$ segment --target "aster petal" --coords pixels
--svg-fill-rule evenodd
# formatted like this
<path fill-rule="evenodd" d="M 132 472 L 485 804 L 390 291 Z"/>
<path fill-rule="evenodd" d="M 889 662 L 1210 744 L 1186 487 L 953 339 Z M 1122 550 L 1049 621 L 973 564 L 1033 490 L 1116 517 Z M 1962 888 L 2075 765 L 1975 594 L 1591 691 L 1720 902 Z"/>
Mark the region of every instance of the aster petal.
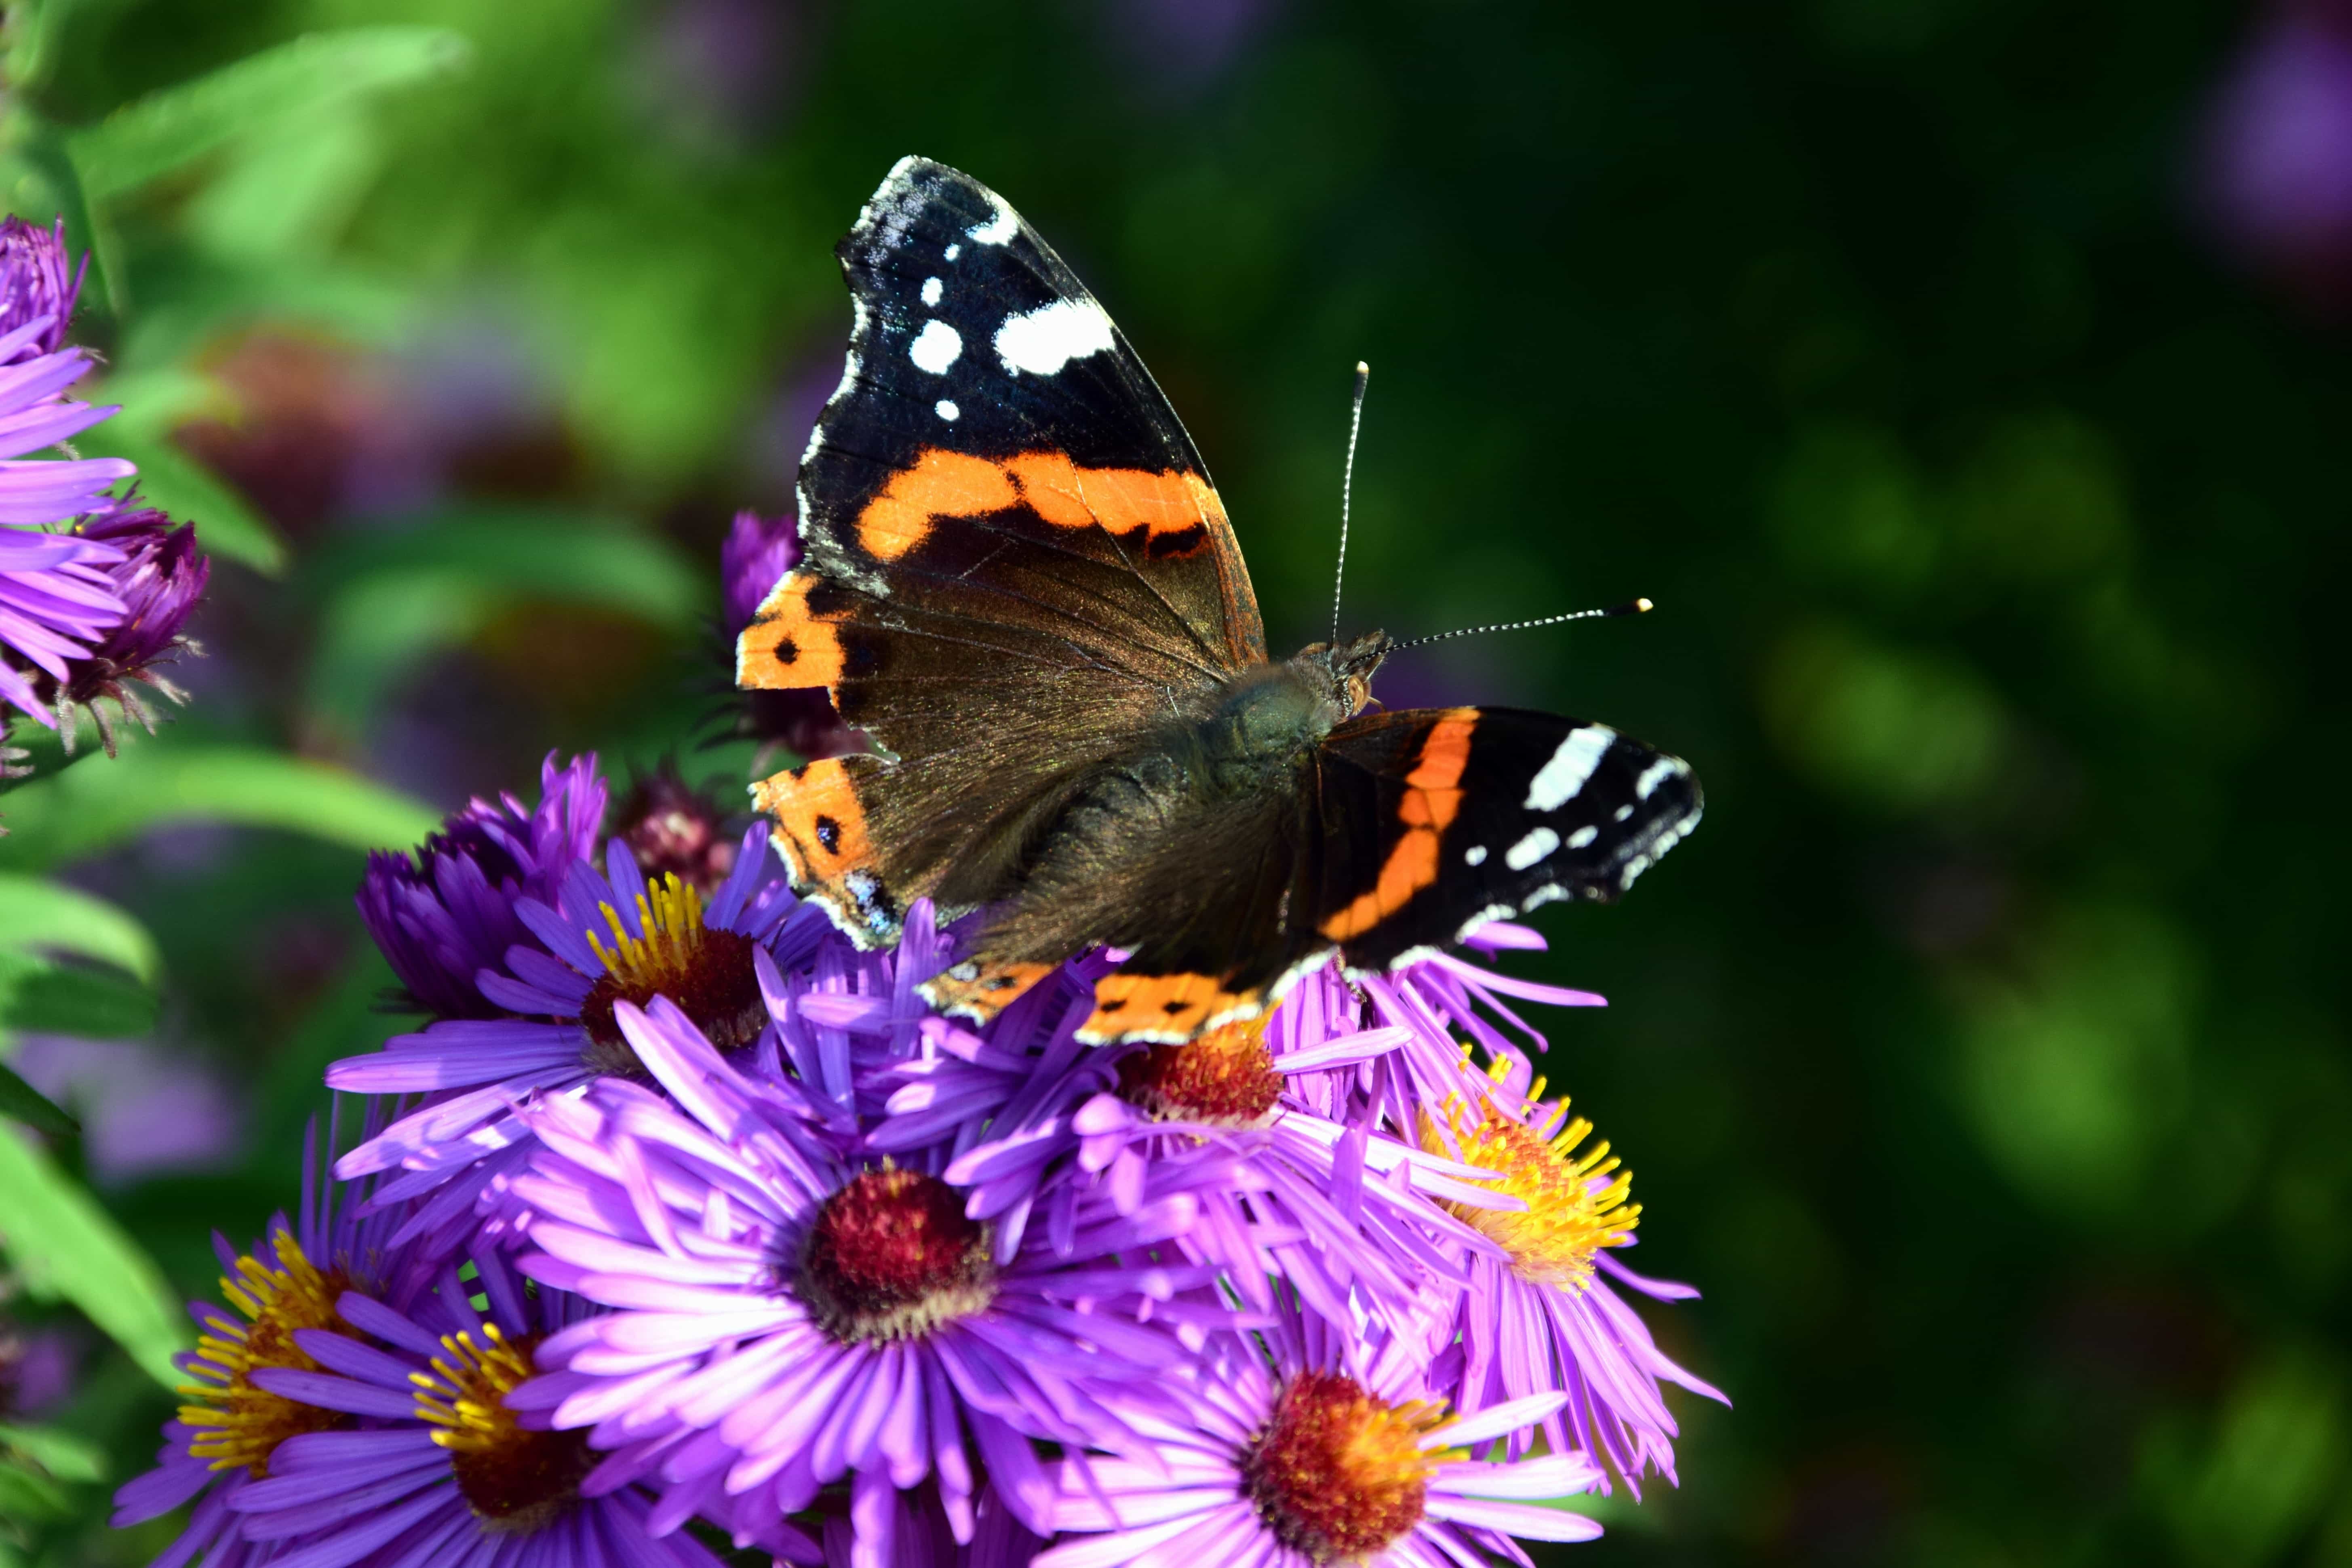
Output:
<path fill-rule="evenodd" d="M 1592 1540 L 1603 1534 L 1602 1527 L 1590 1517 L 1564 1510 L 1433 1492 L 1426 1498 L 1425 1508 L 1430 1517 L 1490 1529 L 1524 1539 L 1568 1542 Z"/>

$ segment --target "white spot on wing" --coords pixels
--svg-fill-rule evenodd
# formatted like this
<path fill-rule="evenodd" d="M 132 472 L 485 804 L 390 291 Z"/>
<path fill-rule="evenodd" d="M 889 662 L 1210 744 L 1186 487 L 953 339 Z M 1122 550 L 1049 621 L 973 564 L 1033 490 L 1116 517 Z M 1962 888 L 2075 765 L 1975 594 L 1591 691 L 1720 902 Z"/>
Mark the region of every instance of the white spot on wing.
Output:
<path fill-rule="evenodd" d="M 945 247 L 942 258 L 950 263 L 955 261 L 960 256 L 961 247 L 960 243 L 951 243 Z"/>
<path fill-rule="evenodd" d="M 1466 864 L 1474 867 L 1482 865 L 1488 857 L 1488 851 L 1486 846 L 1472 846 L 1465 852 L 1464 859 Z"/>
<path fill-rule="evenodd" d="M 943 374 L 961 354 L 962 345 L 961 335 L 946 322 L 935 319 L 927 321 L 909 347 L 909 357 L 916 367 L 932 374 Z"/>
<path fill-rule="evenodd" d="M 1574 831 L 1565 841 L 1568 847 L 1573 849 L 1581 849 L 1591 844 L 1597 837 L 1597 828 L 1588 825 Z"/>
<path fill-rule="evenodd" d="M 943 284 L 938 277 L 930 277 L 924 281 L 920 293 L 922 303 L 927 307 L 937 307 L 943 294 Z"/>
<path fill-rule="evenodd" d="M 967 237 L 978 243 L 993 246 L 1007 243 L 1018 231 L 1019 220 L 1010 206 L 990 191 L 987 195 L 993 208 L 993 215 L 990 220 L 967 231 Z"/>
<path fill-rule="evenodd" d="M 1556 832 L 1548 826 L 1538 826 L 1509 848 L 1505 855 L 1506 864 L 1514 871 L 1525 870 L 1559 848 L 1561 840 Z"/>
<path fill-rule="evenodd" d="M 1634 807 L 1631 803 L 1619 806 L 1613 814 L 1613 819 L 1621 823 L 1629 819 L 1633 814 Z"/>
<path fill-rule="evenodd" d="M 1008 317 L 994 333 L 994 350 L 1010 372 L 1049 375 L 1058 373 L 1069 361 L 1112 349 L 1114 342 L 1113 324 L 1099 304 L 1090 299 L 1062 299 L 1031 311 Z"/>
<path fill-rule="evenodd" d="M 942 399 L 935 405 L 935 413 L 937 416 L 945 421 L 952 422 L 960 416 L 960 409 L 957 404 L 951 400 Z"/>
<path fill-rule="evenodd" d="M 1651 764 L 1636 780 L 1636 795 L 1643 799 L 1647 799 L 1660 784 L 1685 772 L 1685 766 L 1675 759 L 1662 757 Z"/>
<path fill-rule="evenodd" d="M 1569 732 L 1553 755 L 1531 780 L 1524 805 L 1525 809 L 1548 812 L 1558 809 L 1580 791 L 1616 737 L 1616 732 L 1604 725 L 1581 726 Z"/>

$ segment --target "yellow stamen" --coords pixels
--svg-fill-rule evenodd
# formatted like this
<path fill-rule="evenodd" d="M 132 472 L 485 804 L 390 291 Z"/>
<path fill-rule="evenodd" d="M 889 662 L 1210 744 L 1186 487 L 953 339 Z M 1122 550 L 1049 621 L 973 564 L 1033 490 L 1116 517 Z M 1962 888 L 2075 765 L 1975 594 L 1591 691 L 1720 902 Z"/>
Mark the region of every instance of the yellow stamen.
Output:
<path fill-rule="evenodd" d="M 431 1373 L 412 1373 L 417 1417 L 434 1427 L 432 1441 L 451 1452 L 453 1472 L 461 1494 L 487 1529 L 499 1533 L 524 1533 L 542 1528 L 576 1500 L 579 1482 L 592 1466 L 583 1432 L 524 1428 L 506 1402 L 507 1394 L 535 1373 L 531 1355 L 537 1338 L 510 1342 L 494 1322 L 484 1326 L 482 1344 L 468 1331 L 441 1338 L 446 1355 L 433 1359 Z"/>
<path fill-rule="evenodd" d="M 1569 1100 L 1542 1104 L 1545 1079 L 1538 1078 L 1530 1085 L 1526 1109 L 1516 1115 L 1482 1093 L 1470 1101 L 1453 1095 L 1442 1108 L 1444 1126 L 1424 1112 L 1419 1136 L 1423 1150 L 1501 1173 L 1477 1184 L 1525 1202 L 1524 1211 L 1503 1211 L 1451 1201 L 1444 1207 L 1501 1247 L 1523 1279 L 1574 1291 L 1589 1283 L 1598 1250 L 1627 1244 L 1637 1225 L 1642 1205 L 1628 1203 L 1631 1178 L 1604 1140 L 1580 1155 L 1574 1151 L 1594 1131 L 1588 1120 L 1568 1116 Z M 1491 1076 L 1499 1079 L 1504 1069 L 1499 1063 Z"/>
<path fill-rule="evenodd" d="M 432 1373 L 413 1373 L 410 1379 L 422 1391 L 415 1396 L 418 1418 L 436 1426 L 432 1441 L 451 1450 L 479 1451 L 489 1449 L 519 1428 L 513 1414 L 504 1405 L 503 1395 L 534 1373 L 530 1362 L 506 1340 L 496 1323 L 485 1324 L 486 1345 L 477 1347 L 469 1331 L 441 1338 L 448 1358 L 434 1358 Z"/>
<path fill-rule="evenodd" d="M 611 930 L 614 943 L 609 950 L 593 930 L 587 933 L 589 943 L 615 982 L 626 991 L 664 992 L 680 976 L 690 973 L 707 934 L 700 892 L 675 873 L 669 873 L 637 899 L 635 911 L 644 937 L 632 936 L 618 912 L 608 902 L 599 909 Z"/>
<path fill-rule="evenodd" d="M 335 1303 L 352 1281 L 342 1268 L 321 1271 L 309 1260 L 294 1237 L 281 1230 L 274 1237 L 275 1270 L 248 1255 L 236 1260 L 236 1278 L 221 1279 L 221 1293 L 251 1324 L 201 1336 L 191 1372 L 203 1381 L 182 1385 L 179 1392 L 195 1402 L 181 1406 L 180 1420 L 197 1430 L 189 1451 L 218 1471 L 245 1467 L 257 1478 L 266 1478 L 268 1458 L 281 1442 L 297 1435 L 337 1428 L 349 1423 L 346 1415 L 291 1400 L 253 1385 L 249 1373 L 267 1367 L 317 1371 L 320 1365 L 296 1343 L 295 1331 L 310 1328 L 350 1334 L 336 1314 Z"/>

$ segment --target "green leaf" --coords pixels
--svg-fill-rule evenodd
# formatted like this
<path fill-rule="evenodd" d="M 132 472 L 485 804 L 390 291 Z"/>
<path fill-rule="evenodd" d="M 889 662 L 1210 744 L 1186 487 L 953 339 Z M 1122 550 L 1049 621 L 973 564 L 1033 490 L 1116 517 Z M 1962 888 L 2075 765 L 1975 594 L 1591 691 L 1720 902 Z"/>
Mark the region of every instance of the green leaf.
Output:
<path fill-rule="evenodd" d="M 17 978 L 0 1003 L 0 1024 L 12 1030 L 67 1035 L 91 1039 L 138 1037 L 153 1032 L 161 1000 L 153 991 L 115 970 L 87 965 L 46 963 Z"/>
<path fill-rule="evenodd" d="M 0 1118 L 12 1118 L 50 1136 L 70 1137 L 79 1130 L 77 1121 L 34 1089 L 4 1063 L 0 1063 Z"/>
<path fill-rule="evenodd" d="M 160 973 L 160 960 L 153 940 L 132 916 L 112 904 L 78 889 L 34 877 L 0 873 L 0 948 L 37 948 L 77 954 L 111 963 L 151 984 Z M 20 792 L 25 796 L 36 795 L 45 784 Z"/>
<path fill-rule="evenodd" d="M 30 1289 L 38 1294 L 68 1300 L 118 1342 L 148 1374 L 170 1388 L 181 1379 L 170 1358 L 188 1342 L 184 1314 L 152 1262 L 82 1186 L 68 1178 L 22 1134 L 0 1125 L 0 1215 L 5 1215 L 5 1250 Z"/>
<path fill-rule="evenodd" d="M 269 576 L 284 570 L 288 551 L 273 529 L 239 494 L 161 433 L 151 433 L 120 416 L 83 434 L 76 447 L 85 457 L 117 457 L 129 459 L 139 468 L 138 486 L 143 498 L 178 521 L 195 523 L 199 545 L 208 552 L 238 562 Z M 116 387 L 108 387 L 110 395 L 123 395 Z"/>
<path fill-rule="evenodd" d="M 250 748 L 229 746 L 183 746 L 148 742 L 126 747 L 121 757 L 104 766 L 82 768 L 26 785 L 5 798 L 11 837 L 0 840 L 0 868 L 40 869 L 106 849 L 160 826 L 188 821 L 211 821 L 285 830 L 358 849 L 411 846 L 436 825 L 438 814 L 419 802 L 326 763 Z"/>
<path fill-rule="evenodd" d="M 64 1492 L 35 1471 L 0 1461 L 0 1520 L 60 1519 L 70 1515 L 70 1503 Z M 5 1551 L 5 1542 L 0 1542 L 0 1551 Z"/>
<path fill-rule="evenodd" d="M 447 74 L 467 62 L 471 47 L 461 36 L 445 29 L 415 26 L 375 26 L 310 35 L 245 58 L 201 78 L 149 94 L 70 138 L 70 149 L 89 199 L 98 204 L 126 194 L 204 155 L 252 127 L 278 116 L 320 109 L 352 98 Z"/>
<path fill-rule="evenodd" d="M 100 1450 L 81 1438 L 58 1428 L 0 1425 L 0 1449 L 11 1450 L 32 1460 L 54 1477 L 66 1481 L 94 1482 L 104 1479 L 108 1467 Z"/>

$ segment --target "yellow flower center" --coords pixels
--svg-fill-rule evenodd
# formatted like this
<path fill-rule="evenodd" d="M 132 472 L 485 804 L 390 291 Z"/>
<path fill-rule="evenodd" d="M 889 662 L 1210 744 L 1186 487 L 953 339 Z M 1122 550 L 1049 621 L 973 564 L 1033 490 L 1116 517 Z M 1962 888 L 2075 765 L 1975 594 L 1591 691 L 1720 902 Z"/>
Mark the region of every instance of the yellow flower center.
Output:
<path fill-rule="evenodd" d="M 1424 1515 L 1427 1477 L 1437 1465 L 1465 1457 L 1460 1450 L 1423 1451 L 1420 1439 L 1444 1421 L 1443 1406 L 1419 1402 L 1391 1406 L 1342 1373 L 1310 1372 L 1295 1375 L 1282 1388 L 1265 1428 L 1241 1458 L 1244 1489 L 1271 1534 L 1317 1564 L 1353 1563 L 1381 1550 L 1416 1526 Z"/>
<path fill-rule="evenodd" d="M 1477 1184 L 1525 1202 L 1524 1211 L 1502 1211 L 1454 1201 L 1444 1205 L 1454 1215 L 1503 1247 L 1521 1278 L 1570 1290 L 1585 1288 L 1598 1250 L 1625 1244 L 1637 1226 L 1641 1205 L 1628 1203 L 1631 1178 L 1604 1140 L 1580 1155 L 1574 1151 L 1593 1131 L 1585 1118 L 1569 1119 L 1569 1101 L 1542 1104 L 1543 1079 L 1532 1084 L 1526 1110 L 1516 1115 L 1481 1096 L 1472 1107 L 1455 1096 L 1444 1106 L 1444 1129 L 1424 1111 L 1420 1132 L 1423 1149 L 1502 1173 Z"/>
<path fill-rule="evenodd" d="M 246 1467 L 257 1479 L 268 1477 L 268 1460 L 279 1444 L 295 1436 L 342 1427 L 352 1419 L 341 1413 L 306 1405 L 253 1385 L 250 1373 L 264 1367 L 319 1371 L 320 1364 L 299 1347 L 294 1336 L 298 1330 L 320 1329 L 356 1338 L 336 1315 L 335 1302 L 352 1282 L 342 1268 L 321 1271 L 308 1259 L 293 1235 L 280 1230 L 273 1239 L 278 1268 L 273 1269 L 249 1255 L 237 1259 L 236 1279 L 222 1278 L 222 1295 L 249 1321 L 247 1327 L 201 1336 L 191 1374 L 203 1381 L 182 1385 L 179 1392 L 195 1401 L 181 1407 L 179 1419 L 197 1431 L 189 1451 L 218 1471 Z"/>
<path fill-rule="evenodd" d="M 600 907 L 613 937 L 610 947 L 592 930 L 587 940 L 605 967 L 582 1007 L 581 1021 L 589 1037 L 588 1064 L 601 1071 L 635 1075 L 643 1069 L 617 1026 L 614 1009 L 621 1000 L 643 1007 L 657 994 L 667 996 L 688 1016 L 718 1048 L 728 1051 L 754 1042 L 768 1018 L 753 963 L 753 942 L 746 935 L 706 926 L 700 892 L 673 872 L 654 884 L 637 900 L 636 915 L 642 936 L 634 935 L 610 903 Z"/>
<path fill-rule="evenodd" d="M 526 1533 L 544 1527 L 577 1500 L 579 1484 L 593 1465 L 584 1430 L 553 1431 L 521 1427 L 505 1395 L 532 1375 L 536 1337 L 510 1342 L 495 1323 L 485 1325 L 482 1345 L 467 1331 L 441 1339 L 446 1355 L 434 1359 L 431 1373 L 415 1373 L 417 1417 L 434 1426 L 433 1441 L 449 1451 L 458 1489 L 485 1528 L 496 1533 Z"/>

